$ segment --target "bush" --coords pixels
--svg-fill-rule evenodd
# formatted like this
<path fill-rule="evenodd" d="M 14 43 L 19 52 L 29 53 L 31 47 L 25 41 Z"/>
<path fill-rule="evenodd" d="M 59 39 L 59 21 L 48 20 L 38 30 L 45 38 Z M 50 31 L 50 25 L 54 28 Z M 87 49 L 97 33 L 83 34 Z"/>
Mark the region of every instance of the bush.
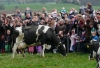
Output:
<path fill-rule="evenodd" d="M 80 4 L 77 0 L 73 0 L 72 3 L 73 4 L 80 5 Z"/>
<path fill-rule="evenodd" d="M 6 7 L 2 4 L 0 4 L 0 10 L 4 10 L 5 8 Z"/>
<path fill-rule="evenodd" d="M 15 9 L 18 9 L 19 7 L 20 6 L 15 6 Z"/>
<path fill-rule="evenodd" d="M 63 0 L 60 2 L 65 3 L 70 3 L 66 0 Z"/>

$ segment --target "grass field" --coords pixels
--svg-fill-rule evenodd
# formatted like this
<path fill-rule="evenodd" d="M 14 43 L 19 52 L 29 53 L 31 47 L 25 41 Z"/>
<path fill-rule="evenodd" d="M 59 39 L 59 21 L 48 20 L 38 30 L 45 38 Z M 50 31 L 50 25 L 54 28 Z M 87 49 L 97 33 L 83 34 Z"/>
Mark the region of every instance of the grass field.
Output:
<path fill-rule="evenodd" d="M 33 54 L 35 55 L 30 54 L 26 53 L 28 54 L 24 54 L 27 56 L 23 58 L 22 56 L 19 57 L 18 53 L 13 60 L 11 57 L 11 54 L 0 54 L 0 68 L 96 68 L 96 61 L 94 60 L 88 60 L 88 56 L 90 56 L 88 54 L 74 53 L 68 53 L 66 57 L 61 56 L 60 54 L 56 54 L 46 53 L 44 58 L 39 56 L 40 55 Z"/>
<path fill-rule="evenodd" d="M 33 10 L 41 10 L 43 8 L 41 7 L 46 7 L 48 11 L 52 11 L 53 9 L 57 9 L 59 11 L 63 8 L 61 7 L 65 7 L 67 9 L 65 10 L 70 10 L 70 8 L 74 7 L 78 8 L 80 6 L 69 4 L 47 4 L 37 3 L 33 3 L 31 4 L 23 4 L 19 5 L 19 4 L 14 5 L 16 4 L 8 5 L 7 4 L 6 9 L 11 9 L 16 7 L 14 6 L 19 6 L 19 8 L 24 8 L 24 9 L 28 6 L 29 7 Z"/>
<path fill-rule="evenodd" d="M 41 11 L 42 7 L 46 7 L 48 12 L 50 12 L 54 9 L 58 9 L 56 10 L 61 11 L 62 7 L 66 7 L 64 8 L 68 11 L 70 11 L 71 8 L 76 8 L 78 11 L 80 6 L 78 5 L 71 4 L 63 3 L 56 4 L 52 3 L 48 3 L 44 4 L 40 3 L 36 3 L 24 4 L 20 4 L 14 3 L 9 5 L 7 4 L 5 5 L 5 9 L 8 10 L 15 9 L 15 6 L 18 6 L 20 10 L 21 9 L 26 9 L 26 7 L 30 7 L 33 11 Z M 100 9 L 100 6 L 93 6 L 94 9 Z"/>

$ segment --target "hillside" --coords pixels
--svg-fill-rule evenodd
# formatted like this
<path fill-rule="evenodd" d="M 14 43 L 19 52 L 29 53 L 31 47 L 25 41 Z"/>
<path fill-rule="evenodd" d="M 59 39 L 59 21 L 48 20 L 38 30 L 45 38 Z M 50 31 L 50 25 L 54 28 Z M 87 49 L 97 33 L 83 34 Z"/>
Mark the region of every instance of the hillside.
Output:
<path fill-rule="evenodd" d="M 76 8 L 78 11 L 80 7 L 81 6 L 72 4 L 61 3 L 57 4 L 53 3 L 48 3 L 44 4 L 40 3 L 30 3 L 28 4 L 15 4 L 5 5 L 5 10 L 0 11 L 2 14 L 2 12 L 11 13 L 15 13 L 17 9 L 20 9 L 22 13 L 23 12 L 24 12 L 26 8 L 26 7 L 30 7 L 33 12 L 35 12 L 39 11 L 40 12 L 42 8 L 42 7 L 46 7 L 48 12 L 50 12 L 54 9 L 57 9 L 59 13 L 62 8 L 62 7 L 66 7 L 64 8 L 68 11 L 66 12 L 69 12 L 71 8 Z M 93 6 L 94 9 L 99 9 L 99 6 Z"/>

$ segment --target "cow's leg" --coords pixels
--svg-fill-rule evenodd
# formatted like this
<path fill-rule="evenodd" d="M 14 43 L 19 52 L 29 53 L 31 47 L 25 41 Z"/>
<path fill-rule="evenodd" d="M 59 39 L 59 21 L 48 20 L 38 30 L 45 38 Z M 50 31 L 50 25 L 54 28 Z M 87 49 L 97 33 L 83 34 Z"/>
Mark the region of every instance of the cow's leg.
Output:
<path fill-rule="evenodd" d="M 97 53 L 96 59 L 98 66 L 97 64 L 97 68 L 100 68 L 100 48 L 99 46 Z"/>
<path fill-rule="evenodd" d="M 22 42 L 21 42 L 19 46 L 18 45 L 18 49 L 22 52 L 21 53 L 24 58 L 24 50 L 26 47 L 27 46 L 26 43 Z"/>
<path fill-rule="evenodd" d="M 97 53 L 96 56 L 97 68 L 99 68 L 99 58 L 98 60 L 99 56 Z"/>
<path fill-rule="evenodd" d="M 92 60 L 93 56 L 93 52 L 92 52 L 89 57 L 89 60 Z"/>
<path fill-rule="evenodd" d="M 89 59 L 89 60 L 93 60 L 96 56 L 96 52 L 94 51 L 90 54 Z"/>
<path fill-rule="evenodd" d="M 42 47 L 42 52 L 41 50 L 40 56 L 44 57 L 45 45 L 45 43 Z"/>
<path fill-rule="evenodd" d="M 22 49 L 20 50 L 23 57 L 25 57 L 24 53 L 24 49 Z"/>
<path fill-rule="evenodd" d="M 98 56 L 97 67 L 98 68 L 100 68 L 100 58 Z"/>
<path fill-rule="evenodd" d="M 12 52 L 12 57 L 13 59 L 16 52 L 18 46 L 19 46 L 22 39 L 22 37 L 17 37 L 16 39 L 16 43 L 14 45 L 12 49 L 13 53 Z"/>
<path fill-rule="evenodd" d="M 15 43 L 12 50 L 13 52 L 12 57 L 13 59 L 16 52 L 17 48 L 19 44 L 20 43 Z"/>

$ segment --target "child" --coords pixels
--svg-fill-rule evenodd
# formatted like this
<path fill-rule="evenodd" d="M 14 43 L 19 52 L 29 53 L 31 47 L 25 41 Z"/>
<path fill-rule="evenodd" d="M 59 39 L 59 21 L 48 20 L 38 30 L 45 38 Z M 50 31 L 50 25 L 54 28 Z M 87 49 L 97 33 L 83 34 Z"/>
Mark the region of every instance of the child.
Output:
<path fill-rule="evenodd" d="M 37 54 L 39 54 L 42 50 L 42 46 L 38 45 L 36 47 Z"/>
<path fill-rule="evenodd" d="M 80 39 L 81 46 L 81 50 L 82 52 L 86 52 L 85 48 L 84 44 L 85 46 L 85 32 L 86 34 L 85 26 L 82 26 L 81 29 L 82 29 L 82 33 Z"/>
<path fill-rule="evenodd" d="M 11 34 L 11 31 L 9 30 L 7 30 L 7 34 L 5 36 L 5 52 L 10 52 L 11 50 L 11 42 L 12 38 L 10 34 Z"/>
<path fill-rule="evenodd" d="M 95 29 L 92 29 L 91 32 L 92 37 L 91 35 L 91 41 L 98 41 L 99 37 L 98 37 Z"/>
<path fill-rule="evenodd" d="M 71 40 L 70 51 L 73 52 L 74 51 L 75 39 L 75 29 L 72 29 L 70 39 Z"/>
<path fill-rule="evenodd" d="M 34 46 L 29 46 L 28 49 L 29 53 L 32 54 L 33 54 L 34 50 Z"/>

